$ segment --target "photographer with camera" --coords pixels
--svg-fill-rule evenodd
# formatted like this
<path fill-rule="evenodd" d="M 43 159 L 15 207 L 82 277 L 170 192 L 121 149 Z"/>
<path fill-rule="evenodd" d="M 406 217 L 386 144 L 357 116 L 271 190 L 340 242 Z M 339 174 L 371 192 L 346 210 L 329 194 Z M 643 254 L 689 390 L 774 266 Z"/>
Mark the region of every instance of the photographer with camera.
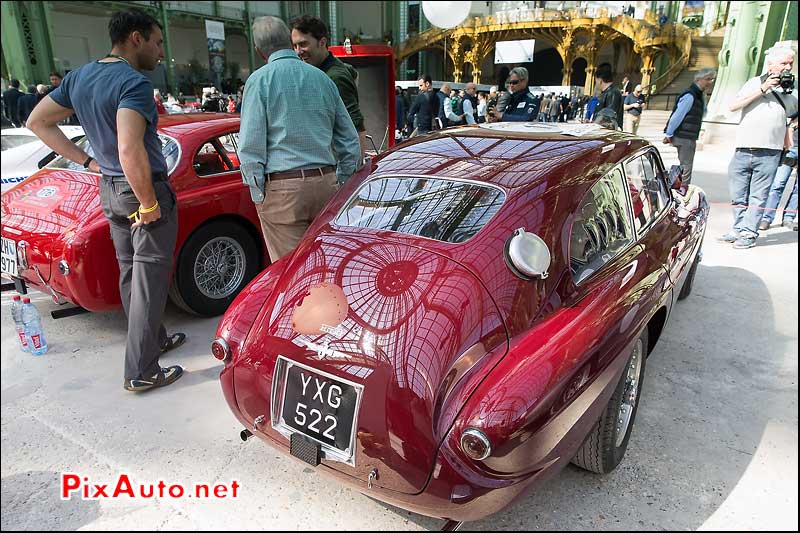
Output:
<path fill-rule="evenodd" d="M 759 230 L 759 226 L 770 188 L 781 158 L 782 150 L 789 147 L 787 131 L 788 117 L 797 113 L 797 97 L 791 93 L 794 81 L 791 71 L 794 60 L 794 51 L 788 48 L 776 47 L 769 51 L 766 58 L 767 71 L 762 77 L 755 77 L 746 82 L 729 108 L 731 112 L 742 110 L 741 122 L 738 127 L 736 141 L 736 150 L 728 169 L 730 194 L 734 217 L 733 230 L 718 239 L 724 242 L 731 242 L 736 249 L 746 249 L 755 246 Z"/>

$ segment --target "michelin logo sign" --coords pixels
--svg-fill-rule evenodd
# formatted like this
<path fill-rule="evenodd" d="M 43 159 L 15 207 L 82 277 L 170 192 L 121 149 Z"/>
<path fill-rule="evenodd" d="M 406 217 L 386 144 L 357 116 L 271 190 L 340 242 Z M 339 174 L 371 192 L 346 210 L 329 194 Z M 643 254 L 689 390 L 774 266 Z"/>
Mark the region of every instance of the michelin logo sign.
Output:
<path fill-rule="evenodd" d="M 28 177 L 26 176 L 20 176 L 18 177 L 14 177 L 4 178 L 3 177 L 1 181 L 2 185 L 11 185 L 16 184 L 23 181 Z"/>

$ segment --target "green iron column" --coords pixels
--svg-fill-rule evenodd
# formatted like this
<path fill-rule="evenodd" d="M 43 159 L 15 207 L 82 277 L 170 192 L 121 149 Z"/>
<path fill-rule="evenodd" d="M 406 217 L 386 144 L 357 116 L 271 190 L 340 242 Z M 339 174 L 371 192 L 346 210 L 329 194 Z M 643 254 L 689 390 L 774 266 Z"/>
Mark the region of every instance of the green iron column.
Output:
<path fill-rule="evenodd" d="M 160 20 L 163 30 L 163 42 L 165 54 L 167 80 L 168 90 L 174 94 L 177 94 L 177 89 L 175 77 L 175 67 L 172 54 L 170 30 L 169 29 L 169 14 L 166 6 L 166 2 L 160 2 Z"/>
<path fill-rule="evenodd" d="M 245 12 L 244 10 L 246 24 L 245 31 L 248 47 L 248 51 L 249 71 L 251 75 L 256 69 L 256 61 L 254 44 L 252 30 L 252 20 L 250 8 L 250 0 L 245 1 Z"/>
<path fill-rule="evenodd" d="M 769 10 L 769 3 L 755 1 L 731 2 L 723 46 L 718 57 L 719 67 L 716 83 L 708 107 L 706 120 L 730 124 L 707 124 L 704 142 L 709 142 L 724 132 L 726 138 L 733 135 L 732 126 L 740 121 L 740 112 L 731 113 L 728 108 L 746 81 L 760 73 L 759 66 L 763 56 L 763 33 L 766 17 L 765 10 Z"/>
<path fill-rule="evenodd" d="M 330 37 L 330 45 L 339 45 L 340 43 L 339 35 L 340 35 L 338 11 L 338 6 L 336 0 L 330 0 L 328 3 L 328 14 L 329 18 L 328 22 Z"/>
<path fill-rule="evenodd" d="M 25 86 L 36 83 L 47 83 L 50 72 L 55 71 L 55 66 L 51 32 L 48 24 L 50 4 L 45 2 L 4 1 L 0 7 L 2 16 L 0 20 L 2 47 L 9 76 L 18 79 Z"/>
<path fill-rule="evenodd" d="M 402 0 L 396 4 L 399 12 L 398 16 L 397 33 L 396 42 L 394 43 L 395 50 L 399 50 L 400 45 L 408 39 L 408 0 Z M 404 59 L 399 67 L 399 72 L 396 73 L 396 80 L 406 80 L 407 76 L 407 59 Z"/>

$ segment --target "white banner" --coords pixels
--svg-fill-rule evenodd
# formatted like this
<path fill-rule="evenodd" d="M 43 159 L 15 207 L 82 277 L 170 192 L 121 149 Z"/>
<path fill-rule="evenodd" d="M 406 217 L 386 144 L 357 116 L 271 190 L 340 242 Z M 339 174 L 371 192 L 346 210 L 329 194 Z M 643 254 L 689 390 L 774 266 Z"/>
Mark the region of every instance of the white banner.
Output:
<path fill-rule="evenodd" d="M 212 39 L 224 40 L 225 36 L 224 23 L 217 21 L 209 20 L 205 20 L 207 38 Z"/>

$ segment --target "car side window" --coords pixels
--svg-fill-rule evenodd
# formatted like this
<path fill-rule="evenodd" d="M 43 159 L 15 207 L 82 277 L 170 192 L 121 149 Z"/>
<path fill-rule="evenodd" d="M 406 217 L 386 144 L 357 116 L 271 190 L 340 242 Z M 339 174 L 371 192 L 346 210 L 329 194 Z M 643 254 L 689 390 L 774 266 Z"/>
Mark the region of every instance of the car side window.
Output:
<path fill-rule="evenodd" d="M 671 196 L 660 160 L 654 152 L 648 151 L 645 156 L 645 173 L 649 176 L 653 184 L 653 190 L 657 190 L 659 201 L 659 212 L 668 206 L 671 201 Z"/>
<path fill-rule="evenodd" d="M 627 191 L 624 186 L 622 171 L 616 168 L 591 188 L 582 201 L 575 215 L 570 238 L 570 266 L 574 282 L 579 283 L 601 268 L 615 257 L 634 240 L 627 205 Z"/>
<path fill-rule="evenodd" d="M 638 156 L 625 163 L 625 172 L 633 210 L 634 225 L 637 233 L 650 224 L 663 210 L 667 206 L 668 196 L 664 195 L 662 189 L 659 185 L 659 181 L 656 177 L 656 169 L 653 165 L 653 161 L 647 156 Z"/>
<path fill-rule="evenodd" d="M 193 161 L 193 166 L 195 171 L 198 176 L 208 176 L 238 170 L 239 166 L 239 161 L 236 152 L 236 137 L 232 134 L 226 134 L 208 141 L 202 145 L 196 154 Z"/>

